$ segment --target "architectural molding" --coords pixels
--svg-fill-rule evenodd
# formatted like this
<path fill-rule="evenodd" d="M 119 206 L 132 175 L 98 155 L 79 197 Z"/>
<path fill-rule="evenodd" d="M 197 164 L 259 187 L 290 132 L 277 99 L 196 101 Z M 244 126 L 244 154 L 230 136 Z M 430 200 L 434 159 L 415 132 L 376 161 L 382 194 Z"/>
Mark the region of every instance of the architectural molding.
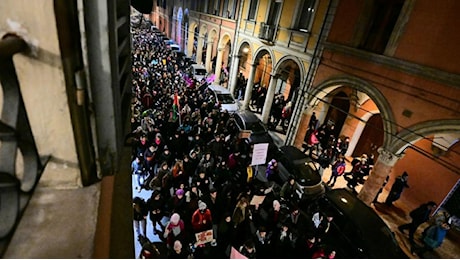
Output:
<path fill-rule="evenodd" d="M 418 64 L 412 62 L 406 61 L 391 57 L 381 55 L 350 47 L 344 45 L 327 42 L 325 45 L 325 49 L 344 54 L 344 55 L 357 57 L 358 58 L 371 61 L 376 64 L 380 64 L 396 70 L 405 73 L 413 75 L 430 80 L 432 80 L 442 84 L 446 84 L 452 86 L 456 88 L 460 88 L 460 75 L 444 71 L 439 69 Z"/>
<path fill-rule="evenodd" d="M 449 133 L 459 133 L 460 137 L 460 119 L 446 119 L 442 120 L 437 120 L 427 121 L 417 124 L 405 129 L 398 133 L 394 140 L 389 147 L 392 147 L 392 151 L 397 154 L 401 153 L 409 146 L 419 140 L 427 136 L 436 134 Z"/>
<path fill-rule="evenodd" d="M 308 101 L 308 106 L 314 106 L 318 99 L 323 99 L 331 93 L 335 89 L 343 86 L 347 86 L 358 90 L 365 93 L 373 100 L 381 114 L 382 115 L 384 132 L 384 139 L 383 146 L 388 147 L 393 142 L 394 136 L 397 132 L 396 121 L 393 112 L 389 103 L 383 94 L 374 86 L 370 83 L 358 77 L 347 75 L 339 75 L 341 76 L 332 77 L 312 88 L 311 92 L 307 92 L 305 97 Z"/>

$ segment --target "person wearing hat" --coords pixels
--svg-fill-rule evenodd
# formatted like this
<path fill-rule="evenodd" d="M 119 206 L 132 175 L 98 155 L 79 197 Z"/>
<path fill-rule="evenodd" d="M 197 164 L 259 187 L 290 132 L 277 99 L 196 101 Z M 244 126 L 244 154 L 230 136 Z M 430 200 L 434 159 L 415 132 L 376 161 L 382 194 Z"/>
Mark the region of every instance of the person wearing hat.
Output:
<path fill-rule="evenodd" d="M 198 205 L 198 209 L 193 213 L 191 220 L 192 227 L 194 232 L 197 233 L 208 230 L 212 229 L 212 217 L 211 212 L 207 207 L 206 203 L 202 201 L 199 201 Z"/>
<path fill-rule="evenodd" d="M 165 144 L 163 150 L 161 154 L 159 154 L 158 161 L 161 162 L 166 161 L 169 167 L 173 167 L 172 166 L 174 160 L 174 156 L 169 149 L 170 148 L 166 145 Z"/>
<path fill-rule="evenodd" d="M 168 249 L 173 247 L 173 243 L 177 240 L 184 241 L 185 237 L 185 228 L 184 221 L 183 221 L 178 213 L 174 213 L 171 217 L 169 222 L 166 224 L 165 231 L 163 235 L 163 236 L 166 240 L 166 242 Z"/>
<path fill-rule="evenodd" d="M 177 189 L 174 196 L 169 199 L 167 206 L 167 211 L 170 213 L 178 213 L 183 216 L 186 216 L 187 210 L 187 204 L 185 196 L 185 191 L 182 189 Z"/>

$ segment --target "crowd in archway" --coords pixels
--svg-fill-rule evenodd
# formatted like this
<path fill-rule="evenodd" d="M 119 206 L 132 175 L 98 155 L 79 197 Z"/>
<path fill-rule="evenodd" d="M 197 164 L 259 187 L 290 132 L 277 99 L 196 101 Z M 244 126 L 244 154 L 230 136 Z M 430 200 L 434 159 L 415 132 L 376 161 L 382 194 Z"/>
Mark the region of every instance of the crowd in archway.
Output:
<path fill-rule="evenodd" d="M 153 30 L 151 23 L 147 22 L 133 29 L 133 71 L 132 132 L 128 140 L 132 142 L 132 172 L 137 181 L 136 191 L 151 190 L 151 197 L 147 200 L 137 197 L 133 198 L 134 227 L 142 247 L 141 257 L 158 257 L 158 249 L 151 243 L 146 231 L 147 221 L 152 221 L 154 231 L 168 248 L 166 255 L 171 258 L 184 258 L 192 256 L 198 258 L 227 258 L 234 254 L 241 254 L 249 258 L 332 258 L 336 256 L 332 246 L 322 243 L 322 238 L 328 234 L 333 216 L 318 212 L 313 206 L 310 213 L 299 211 L 295 181 L 292 177 L 285 183 L 279 183 L 280 191 L 273 188 L 277 173 L 276 160 L 270 160 L 266 174 L 269 182 L 257 181 L 251 162 L 252 151 L 247 139 L 242 138 L 230 119 L 232 115 L 220 109 L 219 105 L 208 91 L 206 79 L 196 82 L 188 71 L 188 62 L 169 49 Z"/>

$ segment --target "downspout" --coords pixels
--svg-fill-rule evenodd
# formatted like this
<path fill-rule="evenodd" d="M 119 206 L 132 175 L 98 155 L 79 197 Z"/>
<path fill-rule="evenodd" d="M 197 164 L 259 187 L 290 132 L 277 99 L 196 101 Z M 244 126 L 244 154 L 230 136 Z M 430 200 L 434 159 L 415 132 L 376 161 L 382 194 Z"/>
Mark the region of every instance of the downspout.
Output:
<path fill-rule="evenodd" d="M 54 9 L 60 50 L 70 114 L 79 164 L 81 172 L 82 183 L 85 187 L 98 181 L 94 146 L 92 136 L 90 121 L 90 112 L 88 108 L 88 97 L 82 52 L 80 31 L 78 19 L 78 10 L 76 1 L 66 1 L 54 0 Z"/>
<path fill-rule="evenodd" d="M 319 66 L 324 48 L 324 42 L 327 36 L 330 29 L 335 12 L 339 0 L 330 0 L 327 9 L 326 14 L 319 33 L 317 42 L 315 46 L 310 65 L 308 70 L 306 79 L 302 89 L 299 89 L 299 94 L 296 99 L 300 101 L 295 103 L 294 110 L 289 125 L 285 142 L 285 145 L 293 145 L 296 137 L 299 126 L 300 121 L 303 112 L 306 108 L 307 100 L 310 98 L 305 96 L 309 91 L 312 87 L 316 72 Z"/>

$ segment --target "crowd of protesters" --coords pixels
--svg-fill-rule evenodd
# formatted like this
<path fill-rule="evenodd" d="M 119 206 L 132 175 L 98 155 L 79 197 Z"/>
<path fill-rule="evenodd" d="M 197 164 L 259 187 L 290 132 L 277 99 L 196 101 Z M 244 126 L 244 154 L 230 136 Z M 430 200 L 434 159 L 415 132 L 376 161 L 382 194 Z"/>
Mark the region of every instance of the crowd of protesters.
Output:
<path fill-rule="evenodd" d="M 295 190 L 295 180 L 292 176 L 285 184 L 276 178 L 278 171 L 276 161 L 269 158 L 267 170 L 268 182 L 262 182 L 254 178 L 255 171 L 251 164 L 252 149 L 247 139 L 241 137 L 228 112 L 220 109 L 219 105 L 208 91 L 206 78 L 197 83 L 188 70 L 189 62 L 168 49 L 150 22 L 146 21 L 139 28 L 133 28 L 133 71 L 132 132 L 128 138 L 132 145 L 132 172 L 137 181 L 136 191 L 147 190 L 152 192 L 148 201 L 138 197 L 133 198 L 134 223 L 136 234 L 142 246 L 141 257 L 152 258 L 160 254 L 147 235 L 147 221 L 152 221 L 154 235 L 158 235 L 169 251 L 165 254 L 171 258 L 229 258 L 234 250 L 248 258 L 335 258 L 335 250 L 322 241 L 329 231 L 333 216 L 310 206 L 311 212 L 299 211 L 297 194 Z M 204 234 L 212 229 L 212 240 L 201 245 L 196 234 Z M 275 181 L 280 182 L 281 192 L 277 192 L 273 187 Z"/>

